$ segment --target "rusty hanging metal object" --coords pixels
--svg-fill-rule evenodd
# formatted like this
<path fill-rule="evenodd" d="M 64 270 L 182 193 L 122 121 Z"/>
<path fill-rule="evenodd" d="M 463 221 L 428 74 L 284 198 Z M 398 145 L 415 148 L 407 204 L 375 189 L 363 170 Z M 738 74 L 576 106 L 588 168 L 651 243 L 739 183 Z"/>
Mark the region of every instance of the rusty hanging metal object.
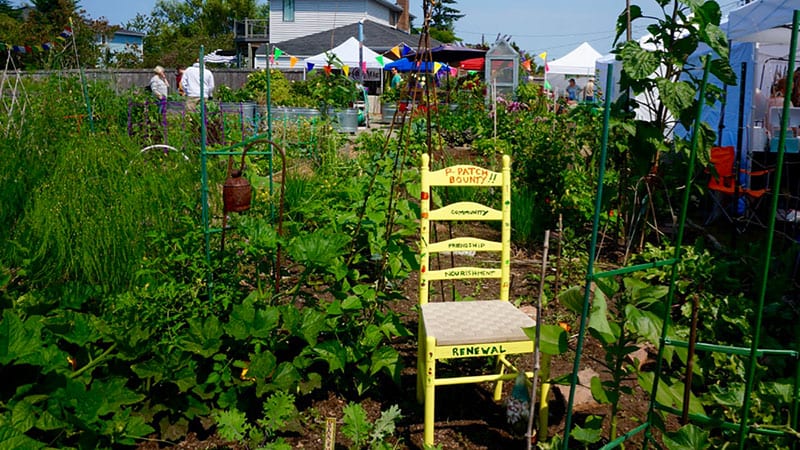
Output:
<path fill-rule="evenodd" d="M 241 165 L 239 169 L 233 169 L 233 156 L 231 155 L 228 162 L 228 176 L 223 186 L 223 208 L 225 213 L 232 212 L 241 212 L 249 210 L 251 206 L 252 196 L 252 187 L 249 181 L 243 175 L 245 167 L 245 158 L 248 147 L 243 150 Z"/>

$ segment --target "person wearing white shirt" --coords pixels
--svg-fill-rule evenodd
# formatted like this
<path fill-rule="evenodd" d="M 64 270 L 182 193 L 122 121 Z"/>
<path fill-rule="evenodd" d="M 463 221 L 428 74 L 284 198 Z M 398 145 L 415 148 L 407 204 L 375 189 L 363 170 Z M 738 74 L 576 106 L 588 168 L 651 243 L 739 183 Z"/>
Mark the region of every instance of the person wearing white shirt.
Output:
<path fill-rule="evenodd" d="M 193 65 L 187 68 L 184 72 L 181 81 L 181 85 L 187 97 L 186 107 L 187 111 L 195 111 L 200 101 L 201 92 L 200 73 L 200 66 L 198 60 Z M 213 73 L 204 67 L 203 76 L 203 95 L 206 99 L 210 97 L 215 86 Z"/>

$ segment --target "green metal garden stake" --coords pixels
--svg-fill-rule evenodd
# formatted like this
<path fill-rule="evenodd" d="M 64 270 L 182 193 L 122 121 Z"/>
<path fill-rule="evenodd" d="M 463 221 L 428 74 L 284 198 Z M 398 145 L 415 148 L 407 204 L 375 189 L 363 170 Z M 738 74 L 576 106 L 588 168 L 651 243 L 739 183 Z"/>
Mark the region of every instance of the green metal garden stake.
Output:
<path fill-rule="evenodd" d="M 578 382 L 578 373 L 580 369 L 580 361 L 584 344 L 591 292 L 591 285 L 594 279 L 594 265 L 596 253 L 597 238 L 599 229 L 599 212 L 602 205 L 603 191 L 603 181 L 605 174 L 610 123 L 611 95 L 613 83 L 613 71 L 609 71 L 606 78 L 601 149 L 599 158 L 598 183 L 595 201 L 591 243 L 590 244 L 582 313 L 579 326 L 579 335 L 576 347 L 576 354 L 571 379 L 564 438 L 563 449 L 568 450 L 573 416 L 573 409 L 575 393 Z"/>

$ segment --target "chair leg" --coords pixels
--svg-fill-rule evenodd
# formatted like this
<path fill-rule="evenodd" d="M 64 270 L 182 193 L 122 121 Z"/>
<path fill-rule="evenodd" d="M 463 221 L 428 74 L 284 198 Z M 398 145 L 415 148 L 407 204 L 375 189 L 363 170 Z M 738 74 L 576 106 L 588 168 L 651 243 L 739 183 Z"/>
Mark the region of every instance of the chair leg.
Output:
<path fill-rule="evenodd" d="M 418 335 L 417 356 L 417 373 L 416 396 L 418 404 L 423 404 L 425 399 L 425 374 L 427 373 L 426 362 L 426 348 L 427 340 L 425 335 L 423 333 L 422 326 L 420 323 L 417 337 Z"/>
<path fill-rule="evenodd" d="M 503 382 L 502 380 L 498 380 L 495 385 L 494 394 L 494 401 L 499 403 L 502 397 Z M 502 357 L 498 357 L 497 361 L 497 365 L 499 369 L 498 371 L 500 376 L 505 375 L 506 365 L 503 360 Z"/>
<path fill-rule="evenodd" d="M 425 447 L 434 445 L 434 433 L 435 377 L 435 360 L 432 350 L 435 345 L 435 339 L 431 337 L 426 337 L 425 362 L 424 385 L 425 389 L 424 410 L 424 443 Z"/>
<path fill-rule="evenodd" d="M 540 392 L 538 393 L 539 397 L 539 407 L 538 414 L 539 418 L 538 431 L 538 441 L 545 441 L 548 437 L 548 427 L 549 409 L 548 398 L 551 386 L 551 384 L 547 381 L 550 377 L 550 368 L 551 356 L 546 354 L 542 354 L 541 363 L 541 368 L 539 372 L 539 379 L 541 382 Z"/>

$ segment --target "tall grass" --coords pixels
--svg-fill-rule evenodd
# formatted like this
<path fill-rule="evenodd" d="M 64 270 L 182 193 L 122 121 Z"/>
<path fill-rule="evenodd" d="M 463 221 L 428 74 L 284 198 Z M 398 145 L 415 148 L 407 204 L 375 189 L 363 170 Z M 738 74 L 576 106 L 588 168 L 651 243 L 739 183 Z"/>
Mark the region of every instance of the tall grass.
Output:
<path fill-rule="evenodd" d="M 124 104 L 111 90 L 94 85 L 89 91 L 95 106 L 96 128 L 91 132 L 86 118 L 78 120 L 85 111 L 81 89 L 74 81 L 52 79 L 30 85 L 31 99 L 25 116 L 20 118 L 23 124 L 19 139 L 0 139 L 0 223 L 8 232 L 0 244 L 8 264 L 25 268 L 33 283 L 43 285 L 75 280 L 113 290 L 124 289 L 130 281 L 146 249 L 145 235 L 148 231 L 167 230 L 177 225 L 176 216 L 193 210 L 199 198 L 197 162 L 167 157 L 152 157 L 141 154 L 136 143 L 132 142 L 118 119 Z"/>

